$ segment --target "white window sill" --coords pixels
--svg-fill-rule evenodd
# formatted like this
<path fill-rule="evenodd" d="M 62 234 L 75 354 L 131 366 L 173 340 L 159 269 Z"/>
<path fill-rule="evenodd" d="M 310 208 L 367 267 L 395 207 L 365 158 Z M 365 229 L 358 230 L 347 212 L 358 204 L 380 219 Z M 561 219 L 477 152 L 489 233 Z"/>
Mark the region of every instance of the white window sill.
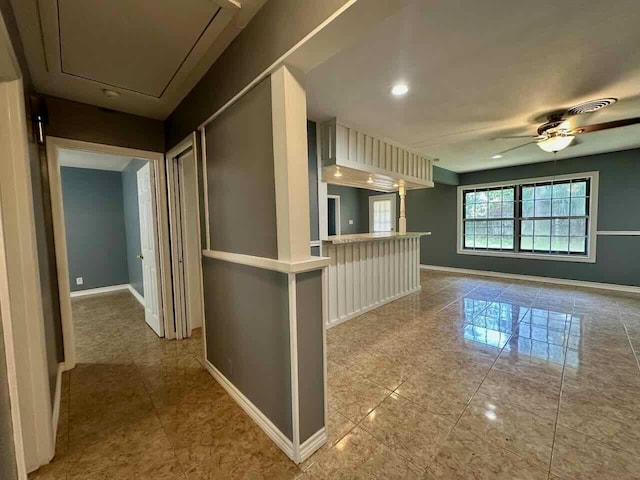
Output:
<path fill-rule="evenodd" d="M 457 254 L 495 257 L 526 259 L 541 260 L 559 261 L 583 263 L 596 263 L 595 255 L 591 256 L 558 255 L 550 254 L 541 254 L 518 252 L 490 251 L 468 250 L 458 248 Z"/>

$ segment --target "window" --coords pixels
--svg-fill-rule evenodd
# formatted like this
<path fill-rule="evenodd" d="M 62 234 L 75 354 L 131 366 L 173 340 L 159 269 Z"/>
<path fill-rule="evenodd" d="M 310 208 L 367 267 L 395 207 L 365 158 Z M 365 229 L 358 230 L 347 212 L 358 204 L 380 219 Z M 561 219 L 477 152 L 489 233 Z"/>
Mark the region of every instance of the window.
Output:
<path fill-rule="evenodd" d="M 388 232 L 395 231 L 396 217 L 396 209 L 395 194 L 389 195 L 378 195 L 369 197 L 370 205 L 370 232 Z"/>
<path fill-rule="evenodd" d="M 496 184 L 458 187 L 459 211 L 459 244 L 458 253 L 484 255 L 513 256 L 581 261 L 595 261 L 595 234 L 597 198 L 597 171 L 575 175 L 568 175 L 551 178 L 543 178 Z"/>

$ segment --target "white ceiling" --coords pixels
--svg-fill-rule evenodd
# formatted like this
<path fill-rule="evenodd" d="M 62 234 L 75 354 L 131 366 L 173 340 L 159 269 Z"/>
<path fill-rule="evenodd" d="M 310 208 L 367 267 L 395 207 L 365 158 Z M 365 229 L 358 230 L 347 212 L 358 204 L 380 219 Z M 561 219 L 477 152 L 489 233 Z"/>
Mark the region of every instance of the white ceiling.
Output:
<path fill-rule="evenodd" d="M 264 0 L 11 0 L 36 89 L 42 93 L 154 118 L 163 119 L 167 117 L 264 3 Z M 120 93 L 117 98 L 109 98 L 104 95 L 104 88 Z"/>
<path fill-rule="evenodd" d="M 72 150 L 61 149 L 58 156 L 60 165 L 66 167 L 70 167 L 90 169 L 118 171 L 123 171 L 132 160 L 132 157 L 126 157 L 122 156 Z"/>
<path fill-rule="evenodd" d="M 445 2 L 434 0 L 415 0 L 373 29 L 353 46 L 342 51 L 309 73 L 307 80 L 308 111 L 311 118 L 320 121 L 336 117 L 372 133 L 390 138 L 440 160 L 439 166 L 461 172 L 552 160 L 553 155 L 532 144 L 495 160 L 489 158 L 495 153 L 520 144 L 527 140 L 492 140 L 496 136 L 533 134 L 548 112 L 600 97 L 618 97 L 618 103 L 599 112 L 573 117 L 571 127 L 640 116 L 640 2 L 636 0 L 618 0 L 610 2 L 585 2 L 581 0 L 514 2 L 499 0 L 453 0 Z M 581 135 L 578 144 L 558 153 L 558 159 L 640 147 L 640 125 Z M 404 98 L 389 95 L 390 86 L 399 81 L 407 82 L 411 90 Z"/>

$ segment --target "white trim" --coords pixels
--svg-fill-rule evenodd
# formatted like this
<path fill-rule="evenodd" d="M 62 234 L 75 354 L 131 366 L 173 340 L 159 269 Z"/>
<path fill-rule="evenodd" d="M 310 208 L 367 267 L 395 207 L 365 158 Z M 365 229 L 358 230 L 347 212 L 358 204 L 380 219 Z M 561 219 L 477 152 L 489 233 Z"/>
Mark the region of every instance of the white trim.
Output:
<path fill-rule="evenodd" d="M 605 290 L 633 293 L 640 293 L 640 287 L 627 285 L 623 285 L 584 281 L 547 277 L 497 272 L 450 267 L 420 264 L 420 268 L 426 270 L 431 270 L 480 276 L 493 277 L 518 280 L 522 280 L 534 282 L 564 285 Z"/>
<path fill-rule="evenodd" d="M 401 292 L 401 293 L 389 298 L 352 313 L 344 316 L 332 321 L 326 321 L 325 324 L 327 329 L 332 328 L 351 319 L 355 318 L 364 314 L 370 311 L 378 308 L 386 304 L 394 301 L 411 294 L 421 291 L 422 289 L 421 285 L 411 290 Z"/>
<path fill-rule="evenodd" d="M 89 289 L 70 292 L 70 297 L 72 298 L 99 294 L 112 292 L 124 290 L 128 290 L 131 286 L 128 284 L 122 284 L 110 286 L 100 287 Z"/>
<path fill-rule="evenodd" d="M 64 362 L 60 362 L 58 366 L 56 378 L 56 383 L 54 399 L 54 405 L 53 409 L 52 420 L 53 444 L 55 449 L 60 412 L 60 408 L 62 392 L 62 376 L 64 371 L 66 371 Z"/>
<path fill-rule="evenodd" d="M 143 307 L 145 307 L 145 300 L 143 296 L 130 284 L 128 284 L 127 287 L 130 292 Z"/>
<path fill-rule="evenodd" d="M 68 266 L 68 258 L 60 170 L 58 155 L 59 149 L 67 149 L 132 157 L 152 161 L 155 186 L 156 214 L 154 230 L 157 236 L 157 257 L 160 280 L 158 284 L 159 290 L 159 311 L 164 323 L 165 337 L 169 339 L 176 337 L 173 331 L 173 310 L 169 246 L 167 201 L 166 196 L 166 181 L 163 162 L 165 156 L 160 153 L 48 136 L 46 142 L 55 248 L 63 332 L 65 363 L 68 369 L 73 369 L 76 363 L 75 344 Z"/>
<path fill-rule="evenodd" d="M 397 212 L 396 193 L 389 193 L 391 194 L 377 195 L 373 195 L 369 196 L 369 232 L 374 233 L 373 227 L 374 223 L 373 218 L 373 203 L 376 201 L 388 199 L 391 200 L 392 206 L 391 204 L 392 224 L 393 226 L 391 231 L 395 232 L 398 231 L 397 226 L 398 219 L 397 216 Z"/>
<path fill-rule="evenodd" d="M 211 247 L 209 208 L 208 185 L 207 166 L 206 143 L 206 139 L 205 126 L 200 127 L 201 139 L 202 164 L 203 186 L 203 198 L 205 222 L 205 233 L 206 235 L 204 248 L 209 251 Z M 194 149 L 195 151 L 195 144 Z"/>
<path fill-rule="evenodd" d="M 640 231 L 597 231 L 597 235 L 608 236 L 640 236 Z"/>
<path fill-rule="evenodd" d="M 305 442 L 300 445 L 299 454 L 299 463 L 302 463 L 327 442 L 327 431 L 326 427 L 322 427 L 321 429 L 308 438 Z"/>
<path fill-rule="evenodd" d="M 599 171 L 590 171 L 552 176 L 521 179 L 481 184 L 461 185 L 457 187 L 457 208 L 456 253 L 462 255 L 469 255 L 493 257 L 531 259 L 538 260 L 561 261 L 583 263 L 596 263 L 597 241 L 597 224 L 599 177 Z M 515 186 L 530 183 L 539 183 L 575 179 L 590 178 L 590 211 L 588 216 L 589 232 L 587 239 L 587 246 L 588 250 L 586 256 L 554 254 L 534 253 L 511 251 L 504 251 L 472 250 L 464 248 L 464 240 L 462 232 L 463 214 L 463 192 L 467 190 L 507 186 Z M 514 244 L 518 240 L 514 235 Z"/>
<path fill-rule="evenodd" d="M 300 273 L 308 271 L 321 269 L 329 264 L 331 258 L 321 257 L 310 257 L 306 260 L 292 263 L 280 260 L 221 251 L 203 250 L 202 255 L 206 257 L 229 262 L 285 273 Z"/>
<path fill-rule="evenodd" d="M 256 423 L 289 458 L 295 462 L 294 451 L 292 441 L 272 423 L 266 415 L 257 407 L 239 390 L 213 365 L 205 358 L 205 367 L 212 376 L 238 404 Z"/>
<path fill-rule="evenodd" d="M 292 433 L 293 459 L 295 463 L 300 463 L 300 435 L 299 394 L 298 352 L 297 317 L 297 293 L 296 274 L 289 272 L 288 277 L 289 311 L 289 328 L 290 350 L 291 397 L 292 413 Z"/>
<path fill-rule="evenodd" d="M 300 80 L 285 66 L 280 66 L 271 76 L 272 137 L 275 186 L 277 246 L 279 260 L 297 262 L 309 257 L 310 228 L 301 228 L 305 223 L 309 224 L 310 217 L 309 200 L 309 186 L 306 93 Z M 298 161 L 304 157 L 304 162 Z"/>
<path fill-rule="evenodd" d="M 320 240 L 313 240 L 311 241 L 310 242 L 310 247 L 321 247 L 322 243 L 322 241 Z"/>
<path fill-rule="evenodd" d="M 52 408 L 45 343 L 44 320 L 36 237 L 31 173 L 24 94 L 22 80 L 0 82 L 0 191 L 0 215 L 2 223 L 0 227 L 0 304 L 4 333 L 12 409 L 20 418 L 12 415 L 17 468 L 20 478 L 26 478 L 26 471 L 32 471 L 49 462 L 54 454 L 51 431 Z M 4 45 L 11 52 L 3 23 L 0 19 L 0 50 Z M 6 66 L 4 51 L 0 60 Z"/>
<path fill-rule="evenodd" d="M 336 229 L 335 235 L 341 235 L 341 200 L 340 195 L 333 195 L 327 194 L 326 197 L 327 204 L 326 209 L 326 236 L 320 238 L 328 238 L 328 200 L 331 199 L 335 200 L 335 231 Z"/>

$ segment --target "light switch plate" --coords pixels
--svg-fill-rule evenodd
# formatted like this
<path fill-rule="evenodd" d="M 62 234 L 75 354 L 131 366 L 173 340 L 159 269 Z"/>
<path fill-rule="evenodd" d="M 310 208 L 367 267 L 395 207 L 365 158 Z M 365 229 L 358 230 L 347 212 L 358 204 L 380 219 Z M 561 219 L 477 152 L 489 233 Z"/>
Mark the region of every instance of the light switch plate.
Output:
<path fill-rule="evenodd" d="M 83 277 L 77 277 L 76 280 L 76 285 L 83 285 Z"/>
<path fill-rule="evenodd" d="M 350 219 L 349 221 L 349 225 L 353 225 L 354 222 L 353 219 Z"/>

